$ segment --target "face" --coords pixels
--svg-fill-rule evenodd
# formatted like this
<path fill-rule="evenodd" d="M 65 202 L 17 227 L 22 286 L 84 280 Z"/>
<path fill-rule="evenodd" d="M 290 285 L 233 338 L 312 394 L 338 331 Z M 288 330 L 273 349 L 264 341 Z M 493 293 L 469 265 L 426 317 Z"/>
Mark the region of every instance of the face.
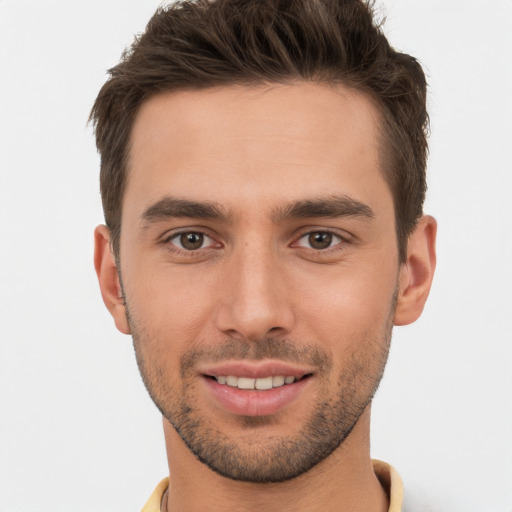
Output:
<path fill-rule="evenodd" d="M 133 336 L 139 368 L 151 397 L 191 451 L 214 471 L 233 479 L 263 482 L 282 481 L 304 473 L 333 453 L 350 433 L 369 404 L 382 375 L 390 342 L 399 272 L 392 196 L 378 165 L 378 114 L 368 98 L 344 88 L 303 84 L 248 87 L 241 86 L 158 95 L 141 107 L 133 129 L 128 181 L 123 202 L 120 263 L 128 327 Z"/>

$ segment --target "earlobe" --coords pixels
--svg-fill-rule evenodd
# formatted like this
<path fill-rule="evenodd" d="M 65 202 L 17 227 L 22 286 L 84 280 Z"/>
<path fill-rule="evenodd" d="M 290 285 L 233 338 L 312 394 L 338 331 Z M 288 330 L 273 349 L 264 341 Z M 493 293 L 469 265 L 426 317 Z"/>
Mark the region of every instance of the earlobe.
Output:
<path fill-rule="evenodd" d="M 407 252 L 407 261 L 401 265 L 399 280 L 399 289 L 394 320 L 394 325 L 407 325 L 418 319 L 422 312 L 430 290 L 436 264 L 436 252 L 435 247 L 437 227 L 436 220 L 430 216 L 425 216 L 420 219 L 416 228 L 409 238 Z"/>
<path fill-rule="evenodd" d="M 130 334 L 130 330 L 126 316 L 125 303 L 119 278 L 118 271 L 114 256 L 112 253 L 110 243 L 110 231 L 105 225 L 101 225 L 96 228 L 94 233 L 95 241 L 94 263 L 104 303 L 114 319 L 117 329 L 124 334 Z"/>

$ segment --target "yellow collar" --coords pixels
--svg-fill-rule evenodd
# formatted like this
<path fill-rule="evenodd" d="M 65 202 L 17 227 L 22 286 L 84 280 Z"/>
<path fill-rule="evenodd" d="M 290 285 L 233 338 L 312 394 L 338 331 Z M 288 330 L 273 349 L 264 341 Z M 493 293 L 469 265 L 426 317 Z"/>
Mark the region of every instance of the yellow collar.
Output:
<path fill-rule="evenodd" d="M 389 496 L 390 504 L 388 512 L 402 512 L 403 492 L 403 483 L 397 471 L 391 465 L 379 460 L 373 460 L 373 467 L 376 475 Z M 143 508 L 141 512 L 160 512 L 162 498 L 169 485 L 169 477 L 162 480 L 157 486 Z"/>

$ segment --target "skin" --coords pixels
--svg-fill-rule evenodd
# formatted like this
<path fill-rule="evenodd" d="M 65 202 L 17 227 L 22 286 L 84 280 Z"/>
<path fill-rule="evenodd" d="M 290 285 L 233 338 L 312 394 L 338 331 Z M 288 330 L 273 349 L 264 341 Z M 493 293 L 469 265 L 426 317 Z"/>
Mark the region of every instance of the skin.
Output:
<path fill-rule="evenodd" d="M 434 273 L 436 223 L 430 216 L 423 217 L 409 240 L 406 263 L 399 265 L 392 196 L 379 167 L 378 113 L 369 98 L 345 88 L 298 83 L 247 88 L 240 86 L 158 95 L 146 101 L 139 111 L 132 132 L 129 176 L 123 200 L 120 269 L 110 250 L 108 228 L 97 227 L 95 263 L 104 300 L 120 332 L 133 335 L 138 362 L 150 394 L 163 413 L 171 483 L 162 508 L 171 511 L 210 510 L 387 511 L 387 498 L 373 471 L 369 451 L 370 402 L 385 365 L 392 326 L 408 324 L 420 317 Z M 298 351 L 293 364 L 305 363 L 312 375 L 295 399 L 271 415 L 240 416 L 225 410 L 210 394 L 200 369 L 216 361 L 247 359 L 251 363 L 288 358 L 287 346 Z M 258 483 L 224 475 L 199 461 L 175 430 L 192 422 L 206 444 L 215 436 L 234 448 L 239 458 L 258 469 L 276 463 L 275 450 L 289 439 L 305 447 L 304 431 L 323 407 L 332 422 L 328 431 L 347 419 L 348 437 L 299 475 L 276 483 Z M 289 214 L 291 207 L 305 201 L 333 202 L 333 197 L 347 199 L 369 209 L 357 214 Z M 206 217 L 193 212 L 177 218 L 161 212 L 164 197 L 220 206 L 223 216 Z M 200 233 L 203 238 L 198 249 L 183 249 L 181 233 Z M 314 236 L 327 236 L 327 248 L 319 247 Z M 187 417 L 183 404 L 194 407 Z M 352 405 L 344 409 L 340 397 Z M 321 365 L 311 354 L 321 355 Z"/>

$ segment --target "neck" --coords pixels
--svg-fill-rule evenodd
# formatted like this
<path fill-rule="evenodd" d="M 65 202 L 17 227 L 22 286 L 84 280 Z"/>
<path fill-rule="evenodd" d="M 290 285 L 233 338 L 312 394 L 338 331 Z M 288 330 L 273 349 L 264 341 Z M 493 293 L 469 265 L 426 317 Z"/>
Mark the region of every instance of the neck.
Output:
<path fill-rule="evenodd" d="M 222 477 L 197 460 L 188 449 L 170 424 L 164 419 L 164 428 L 170 473 L 170 485 L 162 504 L 162 511 L 167 512 L 189 512 L 199 510 L 206 510 L 213 512 L 236 510 L 242 512 L 349 512 L 384 512 L 388 510 L 388 499 L 373 470 L 369 452 L 369 423 L 370 409 L 368 408 L 344 443 L 327 458 L 305 474 L 286 482 L 267 484 L 241 482 Z"/>

